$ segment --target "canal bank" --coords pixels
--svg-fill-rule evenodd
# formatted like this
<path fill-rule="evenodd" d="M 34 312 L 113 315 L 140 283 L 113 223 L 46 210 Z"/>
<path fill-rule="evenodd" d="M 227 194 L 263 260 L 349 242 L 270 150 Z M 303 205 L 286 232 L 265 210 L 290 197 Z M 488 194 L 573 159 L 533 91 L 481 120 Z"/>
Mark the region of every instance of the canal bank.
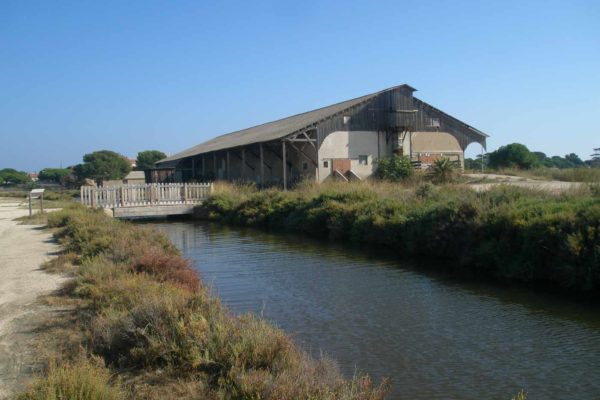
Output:
<path fill-rule="evenodd" d="M 600 293 L 600 192 L 596 186 L 566 193 L 554 194 L 523 188 L 500 186 L 479 193 L 462 185 L 435 186 L 427 183 L 407 185 L 374 181 L 348 183 L 302 184 L 292 191 L 269 190 L 257 191 L 252 186 L 218 185 L 212 196 L 195 210 L 195 217 L 240 226 L 258 227 L 281 232 L 298 232 L 325 240 L 334 239 L 359 244 L 388 247 L 400 258 L 415 257 L 433 259 L 448 273 L 515 282 L 573 294 L 597 301 Z"/>
<path fill-rule="evenodd" d="M 27 399 L 51 398 L 58 393 L 60 398 L 79 399 L 127 399 L 131 398 L 162 399 L 167 398 L 296 399 L 383 400 L 387 391 L 387 383 L 376 384 L 365 374 L 357 374 L 345 379 L 333 360 L 322 357 L 312 358 L 281 330 L 254 315 L 235 316 L 215 297 L 211 295 L 191 265 L 165 236 L 151 229 L 109 218 L 102 210 L 73 205 L 48 215 L 48 224 L 65 251 L 46 266 L 53 271 L 69 271 L 73 277 L 54 301 L 72 305 L 72 312 L 54 321 L 64 342 L 51 349 L 48 369 L 18 398 Z"/>
<path fill-rule="evenodd" d="M 400 262 L 395 258 L 330 241 L 311 240 L 304 235 L 269 233 L 263 230 L 225 226 L 208 222 L 170 221 L 149 224 L 164 233 L 190 259 L 214 294 L 236 313 L 250 312 L 268 319 L 294 337 L 315 356 L 323 352 L 338 361 L 344 373 L 351 377 L 356 368 L 377 377 L 386 376 L 392 379 L 392 398 L 436 399 L 455 398 L 506 398 L 524 388 L 530 399 L 596 399 L 600 394 L 600 310 L 560 297 L 518 288 L 475 282 L 458 281 L 430 266 Z"/>

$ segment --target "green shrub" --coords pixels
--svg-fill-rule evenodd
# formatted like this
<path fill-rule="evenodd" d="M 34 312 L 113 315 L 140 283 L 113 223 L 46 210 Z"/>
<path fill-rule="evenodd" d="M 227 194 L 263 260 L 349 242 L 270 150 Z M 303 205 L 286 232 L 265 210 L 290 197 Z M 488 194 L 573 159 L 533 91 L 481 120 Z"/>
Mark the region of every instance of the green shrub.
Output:
<path fill-rule="evenodd" d="M 430 184 L 423 184 L 407 195 L 388 191 L 391 184 L 372 185 L 358 183 L 342 186 L 335 184 L 296 191 L 255 193 L 249 195 L 228 211 L 221 210 L 221 220 L 246 225 L 260 226 L 304 232 L 314 235 L 389 246 L 402 255 L 422 255 L 445 259 L 447 268 L 458 269 L 464 273 L 550 285 L 573 291 L 594 292 L 600 289 L 600 200 L 593 196 L 593 189 L 576 194 L 554 195 L 511 186 L 496 186 L 487 191 L 477 192 L 458 186 L 436 187 Z"/>
<path fill-rule="evenodd" d="M 399 156 L 395 155 L 391 157 L 382 158 L 377 161 L 377 176 L 382 179 L 393 181 L 400 181 L 412 175 L 413 171 L 412 165 L 409 158 L 405 156 Z"/>
<path fill-rule="evenodd" d="M 450 182 L 454 180 L 456 176 L 457 170 L 455 163 L 448 158 L 443 157 L 434 161 L 430 168 L 429 172 L 434 182 L 441 183 L 446 183 Z"/>
<path fill-rule="evenodd" d="M 417 197 L 424 199 L 429 199 L 434 195 L 436 191 L 436 187 L 432 184 L 428 182 L 427 182 L 420 185 L 415 189 L 415 193 Z"/>

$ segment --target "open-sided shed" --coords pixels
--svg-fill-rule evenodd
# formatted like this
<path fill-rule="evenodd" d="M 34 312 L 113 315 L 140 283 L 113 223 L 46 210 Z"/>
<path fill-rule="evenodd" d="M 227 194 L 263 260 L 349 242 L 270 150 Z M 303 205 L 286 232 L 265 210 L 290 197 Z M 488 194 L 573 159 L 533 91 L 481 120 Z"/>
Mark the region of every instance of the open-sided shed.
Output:
<path fill-rule="evenodd" d="M 411 145 L 413 137 L 417 137 L 419 132 L 440 133 L 438 140 L 454 144 L 448 152 L 458 156 L 458 161 L 463 162 L 464 149 L 471 143 L 476 142 L 485 147 L 487 135 L 465 123 L 414 97 L 415 89 L 408 85 L 401 85 L 374 93 L 275 121 L 220 136 L 171 156 L 158 162 L 156 168 L 173 169 L 174 181 L 235 180 L 253 181 L 262 185 L 279 184 L 286 187 L 289 183 L 304 179 L 323 181 L 327 179 L 365 179 L 375 171 L 377 159 L 395 154 L 405 155 L 418 163 L 422 153 L 427 155 L 427 161 L 446 154 L 424 151 L 414 152 Z M 428 138 L 423 142 L 436 143 L 436 134 L 422 134 Z"/>

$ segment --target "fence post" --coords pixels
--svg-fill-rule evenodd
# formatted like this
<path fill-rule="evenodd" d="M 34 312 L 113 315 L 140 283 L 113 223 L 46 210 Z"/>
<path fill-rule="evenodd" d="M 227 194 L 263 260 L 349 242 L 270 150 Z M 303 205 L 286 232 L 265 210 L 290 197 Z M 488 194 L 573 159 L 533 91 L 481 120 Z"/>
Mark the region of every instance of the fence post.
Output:
<path fill-rule="evenodd" d="M 184 203 L 187 203 L 188 199 L 188 186 L 185 182 L 183 185 L 183 193 L 184 191 L 183 197 Z"/>

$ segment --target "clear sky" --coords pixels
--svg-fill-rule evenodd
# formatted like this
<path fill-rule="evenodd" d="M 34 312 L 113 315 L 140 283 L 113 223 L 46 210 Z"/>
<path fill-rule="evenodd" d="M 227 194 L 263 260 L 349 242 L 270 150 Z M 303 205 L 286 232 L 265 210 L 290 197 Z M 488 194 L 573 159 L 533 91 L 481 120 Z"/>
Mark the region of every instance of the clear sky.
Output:
<path fill-rule="evenodd" d="M 516 141 L 551 155 L 574 152 L 587 159 L 593 147 L 600 147 L 600 1 L 338 1 L 80 1 L 46 1 L 0 0 L 0 166 L 30 171 L 79 163 L 84 153 L 107 148 L 133 157 L 141 150 L 158 149 L 170 154 L 222 134 L 405 83 L 417 88 L 416 96 L 489 134 L 488 150 Z M 470 145 L 467 155 L 478 154 L 478 145 Z"/>

